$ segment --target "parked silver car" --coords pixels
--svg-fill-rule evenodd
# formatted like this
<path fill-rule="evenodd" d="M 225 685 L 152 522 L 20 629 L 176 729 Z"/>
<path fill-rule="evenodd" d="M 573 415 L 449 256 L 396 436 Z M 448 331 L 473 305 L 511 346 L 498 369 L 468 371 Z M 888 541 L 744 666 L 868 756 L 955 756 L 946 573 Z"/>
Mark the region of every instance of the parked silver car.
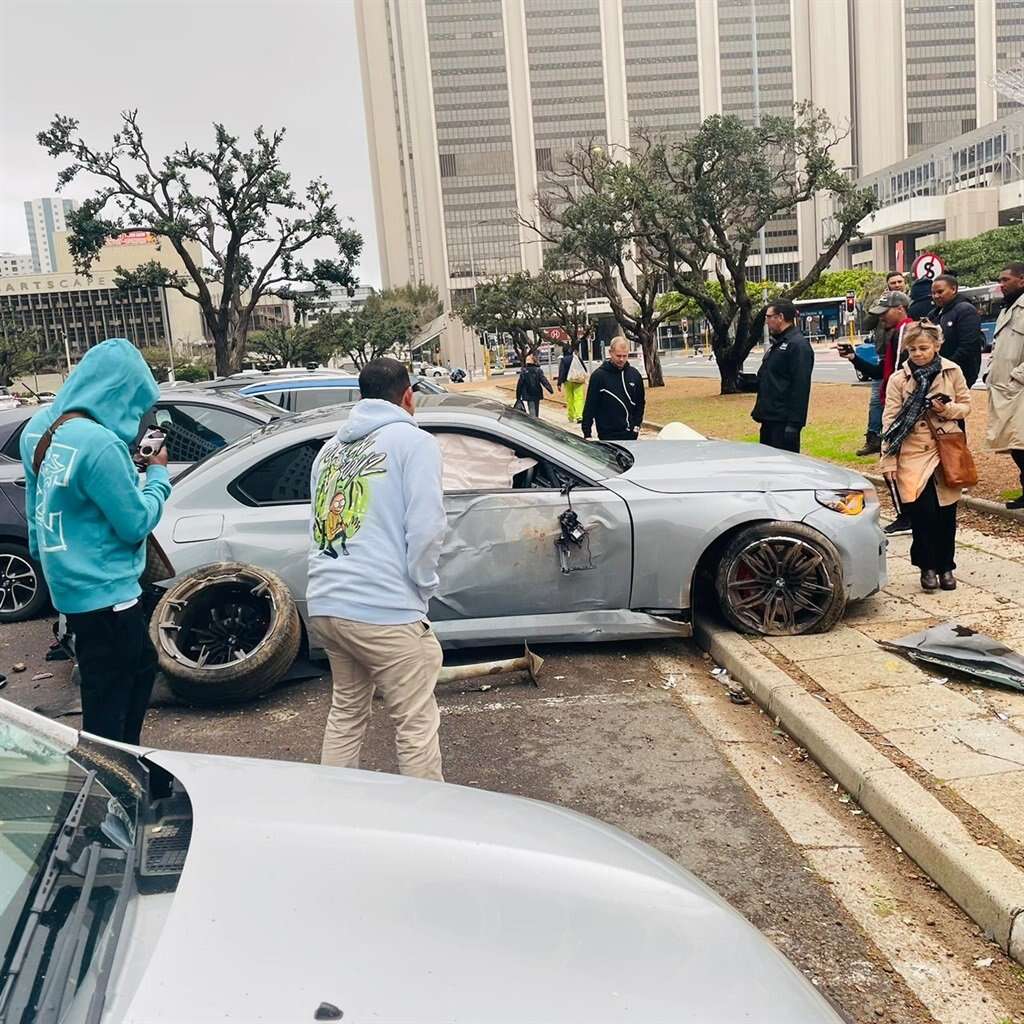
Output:
<path fill-rule="evenodd" d="M 885 582 L 885 539 L 879 527 L 877 497 L 870 483 L 849 470 L 758 445 L 701 440 L 592 443 L 490 400 L 451 394 L 418 398 L 417 422 L 440 439 L 445 450 L 448 526 L 440 567 L 441 592 L 429 610 L 439 638 L 446 647 L 500 644 L 515 641 L 592 641 L 690 633 L 695 596 L 703 577 L 733 625 L 754 633 L 798 633 L 829 629 L 841 616 L 847 601 L 873 595 Z M 339 406 L 273 423 L 190 468 L 176 482 L 157 534 L 177 574 L 216 562 L 260 567 L 278 573 L 305 619 L 306 565 L 310 534 L 310 472 L 314 459 L 350 407 Z M 165 653 L 189 643 L 194 632 L 235 637 L 216 654 L 207 642 L 204 665 L 223 659 L 239 666 L 257 642 L 266 651 L 262 630 L 275 613 L 258 578 L 232 582 L 211 569 L 224 601 L 206 595 L 195 612 L 168 614 L 157 642 Z M 192 601 L 193 590 L 174 599 Z"/>
<path fill-rule="evenodd" d="M 672 1020 L 720 1024 L 841 1024 L 821 995 L 763 936 L 706 887 L 663 855 L 621 832 L 557 806 L 445 784 L 315 765 L 187 754 L 110 744 L 0 700 L 0 1019 L 13 1024 L 46 1021 L 155 1024 L 207 1021 L 277 1024 L 313 1020 L 583 1024 Z"/>

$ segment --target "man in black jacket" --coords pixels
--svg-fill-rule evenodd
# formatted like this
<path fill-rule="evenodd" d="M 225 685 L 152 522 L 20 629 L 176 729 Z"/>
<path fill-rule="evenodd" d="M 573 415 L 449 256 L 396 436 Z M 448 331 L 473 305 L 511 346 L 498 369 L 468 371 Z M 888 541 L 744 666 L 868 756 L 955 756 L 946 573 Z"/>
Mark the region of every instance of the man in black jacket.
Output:
<path fill-rule="evenodd" d="M 526 364 L 521 371 L 518 379 L 516 393 L 516 401 L 524 404 L 532 417 L 539 417 L 539 406 L 543 396 L 543 389 L 553 394 L 553 389 L 542 369 L 537 364 L 535 356 L 531 354 L 526 357 Z"/>
<path fill-rule="evenodd" d="M 751 416 L 761 424 L 759 443 L 795 453 L 800 452 L 800 433 L 806 422 L 814 360 L 813 348 L 796 325 L 797 309 L 789 300 L 778 300 L 767 307 L 766 320 L 771 336 L 771 346 L 765 354 L 757 375 L 757 399 Z"/>
<path fill-rule="evenodd" d="M 964 373 L 968 387 L 972 387 L 979 375 L 981 367 L 983 334 L 980 315 L 976 307 L 967 299 L 959 296 L 957 279 L 953 275 L 942 274 L 934 280 L 931 290 L 934 306 L 928 315 L 930 321 L 941 326 L 944 340 L 939 355 L 956 363 Z"/>
<path fill-rule="evenodd" d="M 609 349 L 609 357 L 590 377 L 583 413 L 582 430 L 584 438 L 590 439 L 595 422 L 599 440 L 636 440 L 644 417 L 645 393 L 642 375 L 628 363 L 628 344 L 624 337 L 613 339 Z"/>

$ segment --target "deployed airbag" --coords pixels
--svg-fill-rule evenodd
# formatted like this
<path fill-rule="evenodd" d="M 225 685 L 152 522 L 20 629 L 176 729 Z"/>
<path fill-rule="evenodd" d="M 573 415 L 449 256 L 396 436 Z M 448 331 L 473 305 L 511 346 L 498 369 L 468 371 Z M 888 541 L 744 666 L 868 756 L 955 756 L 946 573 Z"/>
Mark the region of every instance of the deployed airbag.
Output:
<path fill-rule="evenodd" d="M 511 449 L 504 445 L 479 437 L 454 433 L 441 432 L 435 435 L 441 448 L 443 463 L 443 488 L 445 492 L 472 490 L 490 490 L 511 488 L 515 476 L 538 465 L 535 459 L 517 457 Z"/>

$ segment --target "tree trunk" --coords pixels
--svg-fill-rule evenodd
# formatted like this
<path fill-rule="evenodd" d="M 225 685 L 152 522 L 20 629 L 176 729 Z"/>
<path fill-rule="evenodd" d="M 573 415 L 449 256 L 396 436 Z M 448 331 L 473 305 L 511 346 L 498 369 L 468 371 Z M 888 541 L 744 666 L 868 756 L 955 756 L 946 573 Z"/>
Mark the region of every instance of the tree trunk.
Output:
<path fill-rule="evenodd" d="M 734 394 L 739 393 L 739 377 L 745 358 L 740 356 L 740 349 L 735 340 L 729 337 L 727 324 L 720 330 L 716 329 L 713 341 L 713 348 L 720 375 L 720 394 Z"/>
<path fill-rule="evenodd" d="M 659 354 L 656 347 L 656 339 L 651 333 L 643 332 L 640 337 L 641 346 L 648 379 L 648 388 L 664 387 L 664 379 Z"/>

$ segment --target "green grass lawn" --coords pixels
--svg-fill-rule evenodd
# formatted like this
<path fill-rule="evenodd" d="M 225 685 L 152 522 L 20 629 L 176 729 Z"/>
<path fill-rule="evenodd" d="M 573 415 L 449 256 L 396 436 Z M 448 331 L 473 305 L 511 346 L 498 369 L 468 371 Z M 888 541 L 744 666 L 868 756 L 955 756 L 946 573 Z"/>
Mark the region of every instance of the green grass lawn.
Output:
<path fill-rule="evenodd" d="M 662 389 L 648 391 L 646 417 L 658 423 L 681 421 L 707 436 L 756 443 L 760 427 L 750 418 L 755 396 L 747 394 L 735 395 L 719 395 L 717 382 L 702 380 L 673 380 Z M 856 467 L 868 468 L 878 461 L 876 456 L 859 458 L 853 453 L 863 444 L 867 403 L 867 389 L 852 389 L 846 385 L 815 387 L 810 420 L 802 435 L 802 452 L 808 455 Z"/>

